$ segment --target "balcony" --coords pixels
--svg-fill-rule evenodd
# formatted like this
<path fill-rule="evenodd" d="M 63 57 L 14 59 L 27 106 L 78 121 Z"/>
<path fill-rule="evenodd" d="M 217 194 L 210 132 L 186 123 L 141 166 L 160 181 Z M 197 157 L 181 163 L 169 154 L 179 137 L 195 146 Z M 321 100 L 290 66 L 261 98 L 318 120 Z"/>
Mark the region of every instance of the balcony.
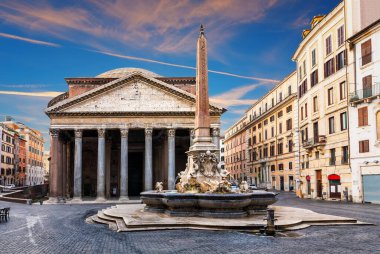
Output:
<path fill-rule="evenodd" d="M 326 143 L 326 136 L 324 135 L 319 135 L 319 136 L 312 138 L 311 138 L 307 140 L 302 143 L 303 148 L 307 149 L 311 149 L 315 147 L 322 146 L 324 146 Z"/>
<path fill-rule="evenodd" d="M 260 158 L 259 161 L 259 163 L 265 164 L 268 160 L 268 157 L 263 157 L 265 158 Z"/>
<path fill-rule="evenodd" d="M 350 94 L 350 102 L 352 103 L 356 103 L 360 102 L 365 99 L 369 99 L 371 98 L 380 96 L 380 83 L 376 84 L 375 84 L 369 88 L 365 89 L 357 90 L 354 92 Z"/>

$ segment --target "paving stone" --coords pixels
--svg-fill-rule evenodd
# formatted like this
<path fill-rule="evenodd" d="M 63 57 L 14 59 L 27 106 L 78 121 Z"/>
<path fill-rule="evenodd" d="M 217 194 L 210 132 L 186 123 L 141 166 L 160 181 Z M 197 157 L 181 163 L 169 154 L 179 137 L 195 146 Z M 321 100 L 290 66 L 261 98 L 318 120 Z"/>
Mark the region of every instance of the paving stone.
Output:
<path fill-rule="evenodd" d="M 354 218 L 366 222 L 377 224 L 376 226 L 316 226 L 294 232 L 292 236 L 267 237 L 246 233 L 226 231 L 182 230 L 162 230 L 138 232 L 127 232 L 117 233 L 100 224 L 89 224 L 84 220 L 99 210 L 107 208 L 111 204 L 59 205 L 28 205 L 0 202 L 0 207 L 11 206 L 11 219 L 6 223 L 0 223 L 0 253 L 261 253 L 369 253 L 373 254 L 380 253 L 380 220 L 380 205 L 358 204 L 310 200 L 301 200 L 288 193 L 280 193 L 277 205 L 290 206 L 309 209 L 315 212 Z"/>

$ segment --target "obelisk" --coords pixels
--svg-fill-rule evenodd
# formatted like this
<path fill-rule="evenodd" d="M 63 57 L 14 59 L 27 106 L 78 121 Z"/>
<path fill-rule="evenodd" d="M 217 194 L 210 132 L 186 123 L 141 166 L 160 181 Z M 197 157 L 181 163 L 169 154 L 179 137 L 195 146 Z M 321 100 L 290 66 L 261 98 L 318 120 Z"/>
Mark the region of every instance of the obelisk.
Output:
<path fill-rule="evenodd" d="M 196 68 L 196 99 L 195 122 L 195 135 L 194 142 L 190 149 L 190 150 L 208 150 L 212 151 L 217 149 L 215 145 L 212 143 L 212 139 L 210 133 L 210 120 L 209 105 L 208 84 L 207 49 L 207 41 L 205 36 L 203 24 L 200 29 L 200 34 L 197 43 Z"/>
<path fill-rule="evenodd" d="M 210 116 L 209 107 L 208 84 L 207 51 L 207 43 L 204 31 L 204 27 L 201 25 L 199 37 L 197 43 L 197 47 L 196 84 L 196 98 L 195 121 L 195 134 L 194 141 L 187 152 L 188 158 L 186 169 L 179 174 L 180 182 L 175 185 L 178 192 L 199 192 L 213 191 L 217 188 L 228 172 L 219 168 L 218 165 L 219 159 L 218 152 L 219 150 L 213 142 L 210 133 Z M 195 188 L 191 188 L 198 185 L 203 186 L 202 190 Z"/>

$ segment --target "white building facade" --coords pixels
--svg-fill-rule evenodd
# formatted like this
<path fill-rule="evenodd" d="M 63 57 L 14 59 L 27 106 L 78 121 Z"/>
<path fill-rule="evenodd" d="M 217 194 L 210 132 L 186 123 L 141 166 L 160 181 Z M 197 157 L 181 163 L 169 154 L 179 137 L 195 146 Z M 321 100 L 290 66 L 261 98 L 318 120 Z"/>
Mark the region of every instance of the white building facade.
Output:
<path fill-rule="evenodd" d="M 349 70 L 355 75 L 350 75 L 351 78 L 350 83 L 350 105 L 349 109 L 350 117 L 350 124 L 349 128 L 350 134 L 350 146 L 352 177 L 352 193 L 354 202 L 365 202 L 380 203 L 380 103 L 380 19 L 379 19 L 352 36 L 349 40 L 350 41 L 354 60 L 352 68 Z"/>

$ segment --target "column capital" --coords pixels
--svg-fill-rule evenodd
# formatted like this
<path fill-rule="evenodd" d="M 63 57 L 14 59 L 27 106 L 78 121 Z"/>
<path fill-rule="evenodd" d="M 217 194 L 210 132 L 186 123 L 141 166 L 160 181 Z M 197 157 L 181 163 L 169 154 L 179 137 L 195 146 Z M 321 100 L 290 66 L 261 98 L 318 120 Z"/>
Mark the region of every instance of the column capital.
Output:
<path fill-rule="evenodd" d="M 105 136 L 105 131 L 107 130 L 100 128 L 98 130 L 97 128 L 98 134 L 98 138 L 104 138 Z"/>
<path fill-rule="evenodd" d="M 171 137 L 175 137 L 175 131 L 177 131 L 173 128 L 167 130 L 168 132 L 168 136 Z"/>
<path fill-rule="evenodd" d="M 48 130 L 50 131 L 50 135 L 53 137 L 58 137 L 59 133 L 59 129 L 51 128 Z"/>
<path fill-rule="evenodd" d="M 124 138 L 128 137 L 129 129 L 127 128 L 122 128 L 124 129 L 120 129 L 121 137 L 125 137 Z"/>
<path fill-rule="evenodd" d="M 83 130 L 81 129 L 76 129 L 74 130 L 75 136 L 75 138 L 82 138 L 83 132 Z"/>
<path fill-rule="evenodd" d="M 153 129 L 149 127 L 150 128 L 145 128 L 145 136 L 150 136 L 151 138 L 153 131 Z"/>
<path fill-rule="evenodd" d="M 220 128 L 212 128 L 212 136 L 215 137 L 219 137 L 220 135 Z"/>

